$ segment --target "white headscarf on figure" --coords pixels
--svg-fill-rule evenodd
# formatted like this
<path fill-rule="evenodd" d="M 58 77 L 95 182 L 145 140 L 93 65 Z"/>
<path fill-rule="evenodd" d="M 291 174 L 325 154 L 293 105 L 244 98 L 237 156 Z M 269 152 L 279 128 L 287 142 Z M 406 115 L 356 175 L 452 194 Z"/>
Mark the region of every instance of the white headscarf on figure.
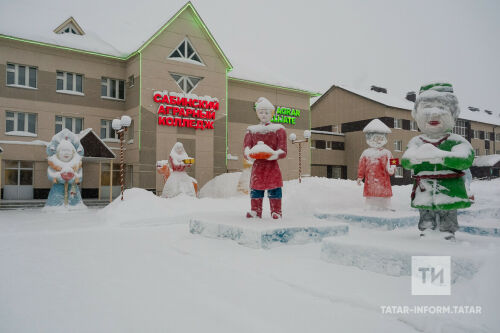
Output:
<path fill-rule="evenodd" d="M 184 148 L 182 143 L 178 142 L 176 143 L 175 143 L 170 153 L 170 157 L 171 157 L 173 161 L 178 163 L 183 161 L 184 159 L 188 159 L 189 157 L 186 152 Z"/>
<path fill-rule="evenodd" d="M 448 83 L 432 83 L 421 87 L 419 95 L 416 100 L 414 107 L 412 111 L 412 116 L 416 121 L 420 130 L 428 136 L 441 136 L 446 133 L 451 132 L 460 113 L 458 100 L 454 94 L 452 85 Z M 439 122 L 439 124 L 434 126 L 429 123 L 433 121 Z"/>
<path fill-rule="evenodd" d="M 363 131 L 366 137 L 366 141 L 369 146 L 373 148 L 380 148 L 384 146 L 387 142 L 387 134 L 391 133 L 390 128 L 386 125 L 379 119 L 373 119 L 364 127 Z"/>

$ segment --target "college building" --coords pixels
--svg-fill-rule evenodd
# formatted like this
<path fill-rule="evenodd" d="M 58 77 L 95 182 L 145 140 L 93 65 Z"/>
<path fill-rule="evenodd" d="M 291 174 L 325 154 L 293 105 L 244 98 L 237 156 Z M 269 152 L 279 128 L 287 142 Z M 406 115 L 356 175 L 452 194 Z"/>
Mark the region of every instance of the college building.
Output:
<path fill-rule="evenodd" d="M 360 90 L 337 85 L 333 85 L 329 90 L 313 103 L 311 110 L 312 139 L 311 148 L 311 172 L 313 176 L 333 178 L 356 179 L 359 159 L 363 151 L 368 147 L 362 129 L 373 119 L 378 118 L 391 128 L 392 133 L 388 135 L 388 141 L 385 148 L 389 149 L 395 158 L 401 158 L 410 139 L 419 134 L 418 127 L 411 114 L 416 96 L 416 92 L 408 92 L 406 96 L 396 96 L 389 94 L 385 88 L 374 86 L 369 90 Z M 484 177 L 485 173 L 494 175 L 498 173 L 498 159 L 492 158 L 485 159 L 482 156 L 500 154 L 500 113 L 469 106 L 461 108 L 461 112 L 453 130 L 454 133 L 461 135 L 469 141 L 474 148 L 476 156 L 481 156 L 475 163 L 483 168 L 471 168 L 473 175 L 479 177 Z M 398 166 L 395 175 L 390 179 L 393 185 L 407 184 L 411 182 L 411 172 Z M 485 162 L 490 164 L 485 172 Z"/>
<path fill-rule="evenodd" d="M 16 29 L 17 24 L 0 23 L 0 72 L 5 74 L 0 76 L 0 176 L 1 199 L 46 199 L 51 186 L 47 178 L 46 146 L 54 134 L 66 127 L 79 135 L 84 148 L 82 194 L 84 198 L 109 199 L 119 194 L 119 160 L 120 144 L 118 136 L 111 126 L 112 120 L 127 115 L 133 118 L 125 139 L 126 187 L 138 187 L 161 193 L 164 179 L 156 172 L 156 161 L 167 159 L 175 142 L 182 142 L 189 156 L 195 158 L 195 163 L 189 172 L 202 185 L 221 173 L 241 170 L 243 166 L 242 145 L 247 126 L 258 123 L 253 106 L 258 97 L 265 96 L 277 107 L 274 121 L 284 125 L 288 135 L 310 129 L 310 98 L 319 94 L 269 81 L 255 81 L 246 75 L 239 75 L 192 4 L 188 2 L 156 25 L 157 29 L 146 31 L 139 29 L 149 22 L 134 22 L 136 29 L 132 32 L 123 19 L 112 21 L 131 33 L 127 36 L 100 34 L 103 24 L 94 22 L 90 15 L 78 21 L 72 17 L 52 21 L 50 16 L 29 24 L 32 29 Z M 284 180 L 298 178 L 298 150 L 289 143 L 287 159 L 279 161 Z M 310 155 L 304 152 L 302 166 L 304 174 L 310 174 Z"/>

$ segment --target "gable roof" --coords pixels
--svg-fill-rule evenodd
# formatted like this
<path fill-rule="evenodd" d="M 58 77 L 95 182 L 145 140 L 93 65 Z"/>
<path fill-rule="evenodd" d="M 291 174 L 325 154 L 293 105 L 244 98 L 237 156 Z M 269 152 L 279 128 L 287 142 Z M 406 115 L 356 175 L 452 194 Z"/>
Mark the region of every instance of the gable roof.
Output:
<path fill-rule="evenodd" d="M 91 128 L 87 128 L 79 133 L 78 136 L 83 147 L 84 151 L 84 158 L 105 159 L 114 159 L 116 156 L 114 152 L 101 140 Z"/>
<path fill-rule="evenodd" d="M 55 33 L 61 33 L 59 32 L 68 25 L 70 24 L 74 26 L 74 27 L 80 35 L 84 35 L 85 33 L 81 27 L 78 24 L 75 19 L 72 16 L 70 17 L 56 28 L 52 31 Z"/>
<path fill-rule="evenodd" d="M 390 94 L 376 92 L 371 90 L 356 89 L 342 85 L 332 85 L 325 93 L 312 104 L 311 108 L 336 88 L 338 88 L 387 106 L 410 111 L 414 109 L 414 103 L 402 97 L 398 97 Z M 488 111 L 492 114 L 487 113 L 486 110 L 471 111 L 466 107 L 461 106 L 459 118 L 460 119 L 468 120 L 478 122 L 500 126 L 500 112 L 492 111 Z"/>
<path fill-rule="evenodd" d="M 332 85 L 319 99 L 315 101 L 313 105 L 317 103 L 325 96 L 335 89 L 338 88 L 376 102 L 387 106 L 407 110 L 412 110 L 414 103 L 403 98 L 399 98 L 391 95 L 370 90 L 365 90 L 353 88 L 343 85 Z"/>
<path fill-rule="evenodd" d="M 29 43 L 125 60 L 140 52 L 146 47 L 180 15 L 186 10 L 191 10 L 195 21 L 203 30 L 211 41 L 228 69 L 232 69 L 232 65 L 222 50 L 190 1 L 186 2 L 177 12 L 171 8 L 179 8 L 180 0 L 166 2 L 159 0 L 155 0 L 150 5 L 146 6 L 142 3 L 135 7 L 132 2 L 126 5 L 116 6 L 115 2 L 99 1 L 94 5 L 86 3 L 76 11 L 74 7 L 57 4 L 53 1 L 41 1 L 28 4 L 18 1 L 11 1 L 3 3 L 0 12 L 0 38 L 22 41 Z M 82 36 L 71 34 L 55 34 L 53 30 L 54 22 L 61 22 L 73 14 L 86 29 L 86 34 Z M 11 14 L 15 12 L 23 12 L 23 20 L 31 24 L 18 24 L 18 16 Z M 110 13 L 119 19 L 110 24 L 108 17 Z M 165 22 L 164 17 L 171 17 Z"/>

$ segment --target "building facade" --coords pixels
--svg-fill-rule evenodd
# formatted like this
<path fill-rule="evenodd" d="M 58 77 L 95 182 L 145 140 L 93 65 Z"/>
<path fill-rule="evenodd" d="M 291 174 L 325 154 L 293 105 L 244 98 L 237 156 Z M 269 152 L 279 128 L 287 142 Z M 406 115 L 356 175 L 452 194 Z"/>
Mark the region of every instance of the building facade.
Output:
<path fill-rule="evenodd" d="M 299 132 L 310 128 L 309 111 L 311 92 L 275 85 L 271 82 L 256 82 L 231 75 L 232 66 L 191 3 L 187 3 L 168 21 L 135 51 L 124 55 L 116 55 L 85 50 L 84 24 L 80 25 L 71 17 L 52 32 L 64 41 L 66 37 L 74 44 L 81 36 L 82 40 L 80 47 L 29 40 L 18 36 L 0 35 L 0 71 L 6 75 L 0 75 L 0 144 L 3 150 L 0 166 L 2 199 L 46 199 L 51 185 L 46 177 L 47 163 L 45 149 L 54 134 L 65 128 L 86 137 L 88 154 L 84 156 L 82 191 L 83 197 L 105 199 L 117 196 L 119 189 L 119 138 L 111 126 L 112 120 L 128 114 L 133 120 L 125 140 L 127 173 L 127 187 L 139 187 L 161 193 L 164 179 L 156 172 L 156 161 L 167 159 L 174 142 L 182 142 L 188 154 L 196 159 L 194 166 L 189 172 L 202 186 L 215 176 L 230 171 L 240 171 L 243 165 L 242 144 L 246 127 L 258 122 L 252 105 L 258 97 L 264 96 L 278 107 L 302 111 L 293 122 L 280 118 L 288 133 Z M 284 179 L 297 178 L 296 169 L 298 153 L 290 144 L 288 159 L 280 161 Z M 303 164 L 308 174 L 310 161 L 307 155 Z"/>
<path fill-rule="evenodd" d="M 418 126 L 410 114 L 414 104 L 415 93 L 410 93 L 405 97 L 390 96 L 384 88 L 374 87 L 367 91 L 338 86 L 333 86 L 311 106 L 312 146 L 311 160 L 312 166 L 312 175 L 333 178 L 356 179 L 359 158 L 364 149 L 368 148 L 362 129 L 373 119 L 378 118 L 391 128 L 392 133 L 388 135 L 388 141 L 386 148 L 390 150 L 395 158 L 401 158 L 410 139 L 419 134 Z M 466 138 L 472 145 L 477 156 L 495 154 L 500 154 L 500 114 L 490 111 L 469 107 L 461 110 L 460 118 L 456 122 L 453 132 Z M 395 175 L 390 178 L 393 185 L 407 184 L 411 182 L 411 172 L 398 166 Z"/>

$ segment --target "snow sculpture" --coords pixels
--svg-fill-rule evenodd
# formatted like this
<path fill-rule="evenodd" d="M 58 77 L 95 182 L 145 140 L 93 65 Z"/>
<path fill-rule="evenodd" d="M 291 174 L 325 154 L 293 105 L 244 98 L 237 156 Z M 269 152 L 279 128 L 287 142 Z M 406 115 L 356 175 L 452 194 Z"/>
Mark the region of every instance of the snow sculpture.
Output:
<path fill-rule="evenodd" d="M 250 184 L 251 173 L 252 163 L 248 161 L 245 159 L 243 159 L 243 168 L 242 172 L 238 181 L 237 190 L 239 192 L 245 194 L 249 194 Z"/>
<path fill-rule="evenodd" d="M 364 189 L 363 194 L 365 198 L 367 207 L 369 208 L 381 210 L 389 209 L 392 195 L 392 190 L 390 180 L 390 176 L 394 174 L 396 166 L 390 164 L 390 160 L 392 156 L 391 152 L 383 147 L 387 142 L 387 134 L 391 133 L 391 129 L 378 119 L 373 119 L 363 130 L 366 137 L 366 141 L 370 148 L 364 150 L 359 160 L 357 184 L 361 186 L 361 182 L 364 178 Z"/>
<path fill-rule="evenodd" d="M 79 137 L 67 129 L 63 129 L 53 137 L 46 150 L 48 157 L 48 167 L 47 172 L 48 178 L 52 183 L 48 198 L 44 207 L 64 206 L 65 207 L 85 207 L 82 201 L 80 190 L 78 186 L 82 179 L 82 159 L 84 150 L 80 142 Z"/>
<path fill-rule="evenodd" d="M 282 125 L 270 123 L 270 121 L 274 113 L 274 107 L 270 101 L 263 97 L 260 97 L 255 104 L 255 108 L 257 116 L 260 120 L 260 124 L 248 127 L 244 140 L 244 158 L 253 163 L 250 180 L 250 187 L 251 209 L 247 214 L 247 218 L 262 218 L 262 207 L 264 194 L 267 189 L 270 203 L 271 215 L 273 219 L 278 219 L 282 217 L 281 203 L 283 182 L 277 159 L 286 158 L 287 152 L 286 131 Z"/>
<path fill-rule="evenodd" d="M 420 213 L 420 218 L 418 227 L 423 237 L 429 229 L 444 232 L 444 239 L 455 240 L 454 232 L 459 228 L 457 218 L 457 209 L 470 207 L 471 203 L 467 193 L 463 178 L 464 171 L 472 165 L 474 158 L 474 152 L 472 147 L 466 139 L 459 135 L 450 133 L 460 112 L 457 99 L 453 92 L 453 86 L 448 83 L 433 83 L 421 87 L 412 115 L 423 134 L 411 139 L 402 159 L 402 167 L 413 170 L 414 176 L 414 184 L 411 196 L 411 206 L 418 209 Z"/>
<path fill-rule="evenodd" d="M 178 142 L 173 146 L 168 161 L 157 161 L 157 172 L 163 175 L 165 183 L 162 194 L 162 197 L 171 198 L 176 196 L 182 193 L 190 196 L 197 197 L 198 193 L 198 185 L 196 180 L 188 175 L 186 171 L 194 162 L 193 158 L 188 157 L 182 143 Z"/>

